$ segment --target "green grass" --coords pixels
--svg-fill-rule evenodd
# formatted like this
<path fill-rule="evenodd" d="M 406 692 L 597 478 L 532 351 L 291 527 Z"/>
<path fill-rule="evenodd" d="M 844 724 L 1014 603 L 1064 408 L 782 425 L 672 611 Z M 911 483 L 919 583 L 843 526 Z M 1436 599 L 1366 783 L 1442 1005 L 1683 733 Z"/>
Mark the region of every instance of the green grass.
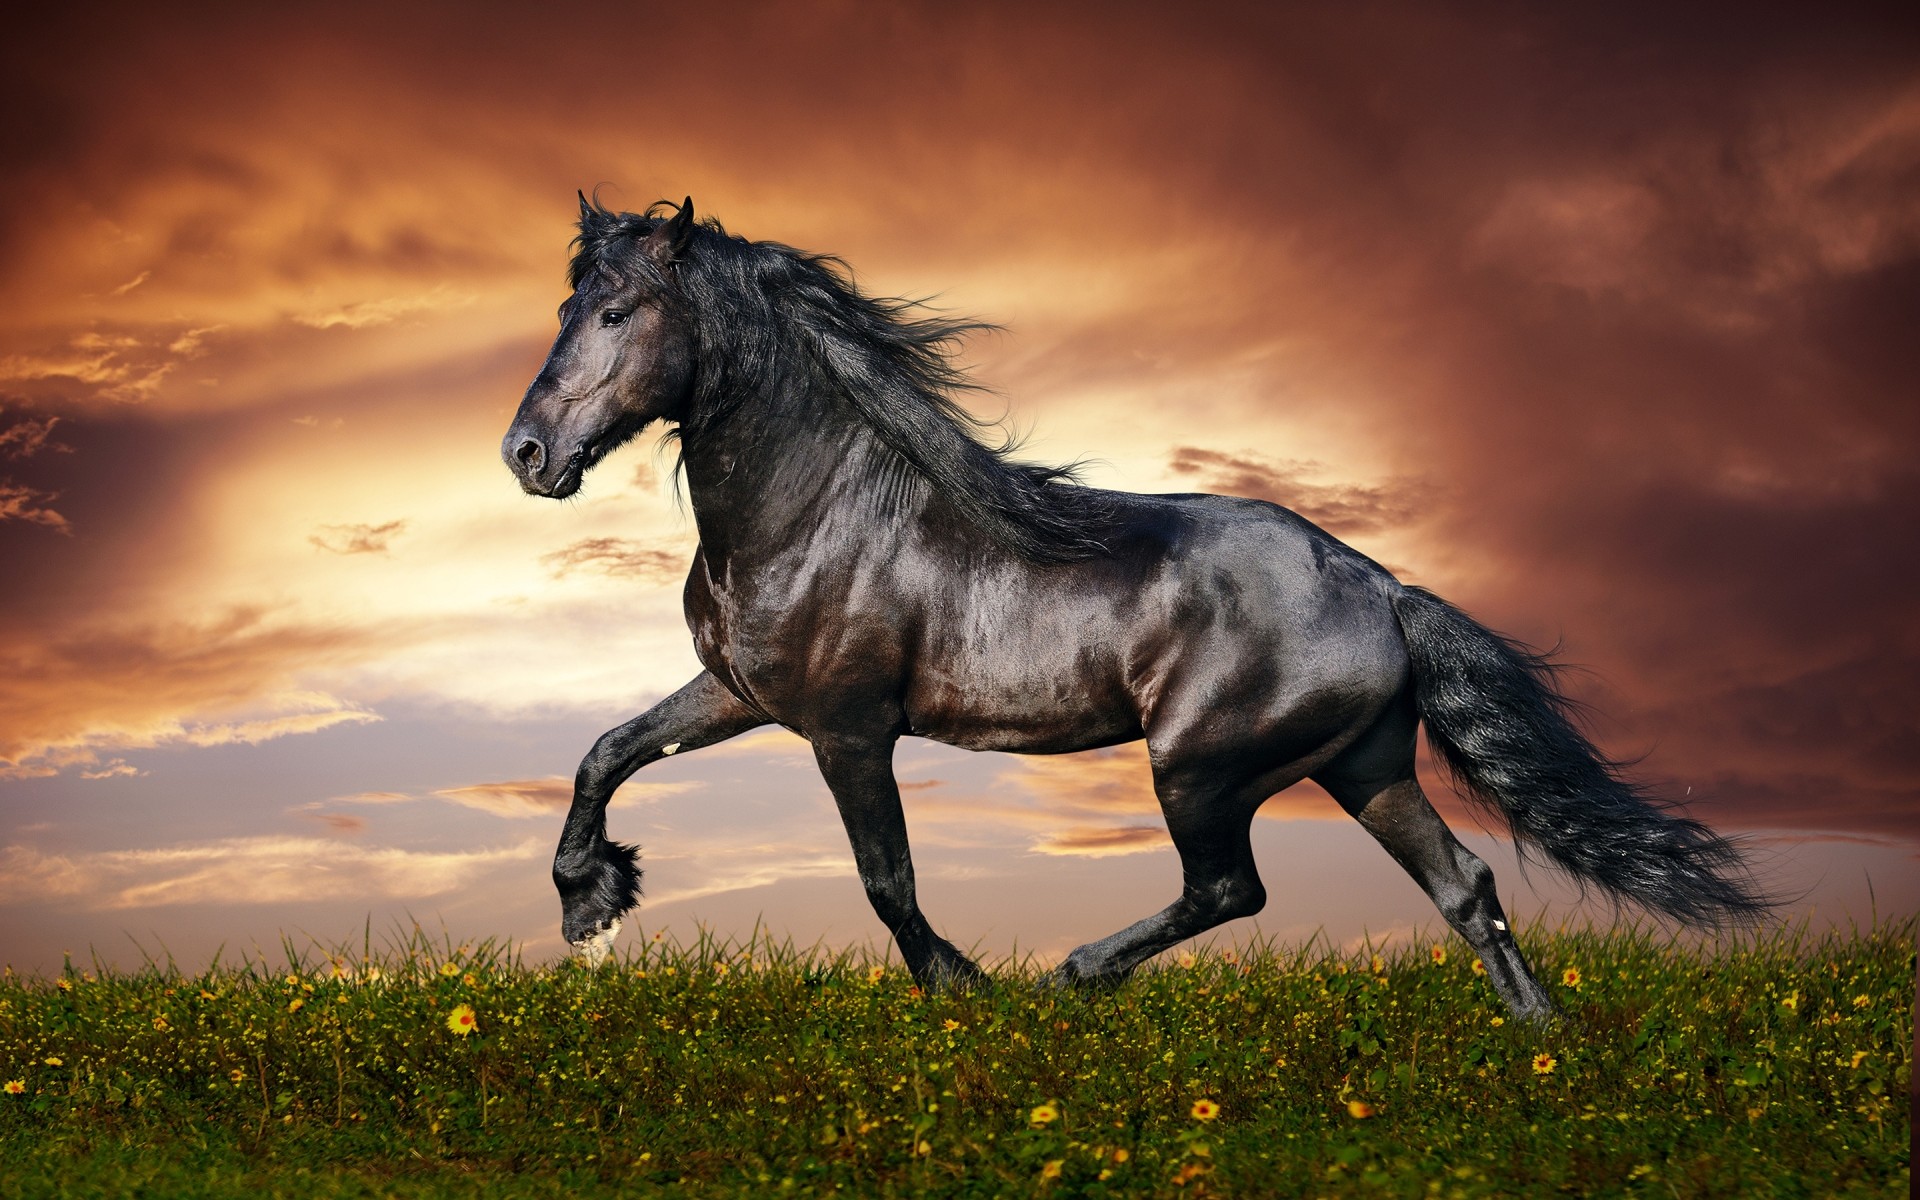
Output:
<path fill-rule="evenodd" d="M 436 945 L 416 934 L 381 953 L 308 953 L 185 975 L 169 966 L 0 980 L 0 1078 L 22 1089 L 0 1093 L 0 1196 L 551 1196 L 1508 1195 L 1534 1193 L 1762 1196 L 1907 1196 L 1915 919 L 1825 938 L 1791 932 L 1703 949 L 1644 932 L 1565 932 L 1522 939 L 1566 1017 L 1545 1030 L 1511 1023 L 1460 942 L 1361 956 L 1262 947 L 1166 964 L 1107 994 L 1056 993 L 1013 966 L 973 994 L 921 995 L 899 968 L 763 942 L 647 946 L 602 969 L 525 967 L 495 946 Z M 449 1030 L 461 1004 L 474 1011 L 472 1033 Z"/>

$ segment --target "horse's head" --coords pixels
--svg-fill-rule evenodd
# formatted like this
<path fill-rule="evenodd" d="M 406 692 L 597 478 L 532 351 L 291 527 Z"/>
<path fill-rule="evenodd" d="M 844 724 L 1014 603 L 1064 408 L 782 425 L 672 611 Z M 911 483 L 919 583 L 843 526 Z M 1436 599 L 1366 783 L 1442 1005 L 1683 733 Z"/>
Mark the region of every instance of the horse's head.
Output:
<path fill-rule="evenodd" d="M 654 421 L 681 417 L 691 392 L 694 372 L 692 331 L 668 284 L 674 262 L 684 254 L 696 230 L 690 198 L 668 219 L 610 213 L 581 198 L 580 252 L 573 262 L 574 292 L 560 309 L 561 330 L 545 362 L 528 389 L 502 444 L 502 456 L 527 493 L 563 499 L 577 491 L 585 471 Z"/>

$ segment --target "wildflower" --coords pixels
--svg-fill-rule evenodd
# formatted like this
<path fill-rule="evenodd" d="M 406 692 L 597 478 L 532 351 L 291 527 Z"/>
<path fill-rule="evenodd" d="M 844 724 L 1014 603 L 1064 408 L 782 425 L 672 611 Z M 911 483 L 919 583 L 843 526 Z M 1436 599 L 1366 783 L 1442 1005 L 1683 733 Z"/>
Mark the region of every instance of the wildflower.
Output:
<path fill-rule="evenodd" d="M 723 961 L 717 960 L 712 964 L 713 973 L 718 977 L 723 977 L 729 972 L 729 967 L 727 963 Z"/>
<path fill-rule="evenodd" d="M 1381 974 L 1384 970 L 1384 962 L 1380 955 L 1376 954 L 1371 956 L 1370 963 L 1371 971 L 1376 975 Z"/>
<path fill-rule="evenodd" d="M 169 1023 L 164 1015 L 156 1015 L 152 1021 L 152 1025 L 155 1030 L 160 1032 L 164 1032 L 168 1031 L 170 1027 Z"/>
<path fill-rule="evenodd" d="M 1436 944 L 1431 949 L 1430 953 L 1432 964 L 1436 966 L 1444 965 L 1447 960 L 1447 953 L 1446 948 L 1442 945 Z"/>
<path fill-rule="evenodd" d="M 948 1018 L 943 1023 L 944 1028 L 950 1032 L 957 1030 L 961 1027 L 961 1023 L 954 1018 Z"/>
<path fill-rule="evenodd" d="M 462 981 L 463 985 L 470 988 L 477 987 L 479 982 L 475 975 L 470 972 L 462 975 Z"/>
<path fill-rule="evenodd" d="M 921 1156 L 925 1156 L 930 1154 L 932 1147 L 928 1141 L 920 1140 L 916 1147 L 916 1153 Z"/>
<path fill-rule="evenodd" d="M 1849 1065 L 1850 1069 L 1857 1070 L 1861 1065 L 1869 1056 L 1868 1052 L 1856 1050 L 1851 1054 L 1851 1060 Z"/>
<path fill-rule="evenodd" d="M 239 1084 L 245 1081 L 246 1075 L 244 1071 L 238 1068 L 229 1071 L 229 1079 L 235 1084 Z"/>
<path fill-rule="evenodd" d="M 1192 951 L 1185 951 L 1180 954 L 1178 959 L 1179 965 L 1183 968 L 1191 968 L 1197 963 L 1197 957 Z"/>
<path fill-rule="evenodd" d="M 1213 1121 L 1219 1114 L 1219 1105 L 1211 1099 L 1203 1098 L 1194 1102 L 1189 1113 L 1194 1119 L 1204 1121 Z"/>
<path fill-rule="evenodd" d="M 465 1036 L 477 1029 L 475 1013 L 470 1005 L 461 1004 L 454 1007 L 445 1019 L 448 1030 L 458 1035 Z"/>
<path fill-rule="evenodd" d="M 1118 1164 L 1124 1163 L 1130 1159 L 1130 1151 L 1123 1147 L 1114 1150 L 1112 1157 L 1112 1161 Z"/>
<path fill-rule="evenodd" d="M 1557 1065 L 1557 1060 L 1549 1054 L 1543 1052 L 1535 1056 L 1532 1062 L 1533 1071 L 1539 1075 L 1544 1076 L 1552 1073 Z"/>
<path fill-rule="evenodd" d="M 63 1059 L 58 1056 L 47 1056 L 43 1061 L 46 1066 L 59 1067 L 63 1065 Z"/>
<path fill-rule="evenodd" d="M 1569 967 L 1563 973 L 1562 982 L 1565 987 L 1575 990 L 1580 990 L 1582 979 L 1581 974 L 1577 967 Z"/>
<path fill-rule="evenodd" d="M 1491 1018 L 1490 1024 L 1496 1027 L 1501 1026 L 1505 1023 L 1503 1016 L 1496 1015 Z"/>
<path fill-rule="evenodd" d="M 1853 1006 L 1857 1009 L 1866 1008 L 1870 1003 L 1870 997 L 1866 994 L 1855 995 L 1852 1001 Z"/>
<path fill-rule="evenodd" d="M 1046 1161 L 1042 1168 L 1041 1179 L 1054 1179 L 1059 1177 L 1063 1171 L 1064 1160 L 1055 1159 Z"/>
<path fill-rule="evenodd" d="M 25 1084 L 23 1079 L 8 1080 L 4 1086 L 4 1091 L 10 1095 L 19 1095 L 24 1093 L 26 1089 Z"/>
<path fill-rule="evenodd" d="M 885 968 L 877 964 L 869 968 L 867 977 L 870 984 L 877 984 L 882 980 L 885 974 Z"/>
<path fill-rule="evenodd" d="M 1227 949 L 1221 953 L 1220 957 L 1222 962 L 1229 965 L 1235 964 L 1238 960 L 1236 951 L 1232 949 Z"/>
<path fill-rule="evenodd" d="M 651 938 L 651 942 L 658 943 L 662 941 L 664 937 L 664 930 L 656 930 L 656 931 Z"/>
<path fill-rule="evenodd" d="M 1030 1114 L 1030 1123 L 1036 1126 L 1045 1126 L 1058 1119 L 1059 1111 L 1053 1103 L 1044 1103 L 1033 1108 Z"/>
<path fill-rule="evenodd" d="M 1781 1006 L 1791 1012 L 1796 1012 L 1800 999 L 1798 991 L 1796 990 L 1780 1000 Z"/>
<path fill-rule="evenodd" d="M 1484 963 L 1481 959 L 1476 957 L 1471 965 L 1472 973 L 1479 976 L 1485 976 L 1487 973 L 1487 969 Z"/>
<path fill-rule="evenodd" d="M 1367 1119 L 1376 1114 L 1373 1106 L 1366 1102 L 1356 1099 L 1349 1100 L 1346 1106 L 1349 1116 L 1355 1119 Z"/>
<path fill-rule="evenodd" d="M 71 980 L 63 977 L 57 981 L 57 987 L 63 992 L 71 992 L 74 986 Z"/>
<path fill-rule="evenodd" d="M 202 989 L 198 994 L 199 998 L 206 1001 L 212 1001 L 217 1000 L 217 996 L 209 991 Z"/>
<path fill-rule="evenodd" d="M 287 1009 L 288 1013 L 296 1013 L 304 1006 L 305 1002 L 303 998 L 295 998 L 289 1002 Z"/>
<path fill-rule="evenodd" d="M 444 977 L 450 978 L 461 973 L 461 970 L 458 964 L 452 961 L 448 961 L 443 963 L 439 969 L 439 973 Z"/>

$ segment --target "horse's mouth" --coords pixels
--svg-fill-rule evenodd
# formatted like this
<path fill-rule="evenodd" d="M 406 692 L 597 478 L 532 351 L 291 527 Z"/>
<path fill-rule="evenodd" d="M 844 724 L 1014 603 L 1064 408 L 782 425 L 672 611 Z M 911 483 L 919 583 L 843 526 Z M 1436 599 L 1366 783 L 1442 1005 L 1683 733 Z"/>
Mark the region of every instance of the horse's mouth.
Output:
<path fill-rule="evenodd" d="M 604 455 L 604 439 L 596 439 L 578 447 L 568 456 L 560 472 L 546 493 L 549 498 L 560 499 L 569 497 L 579 490 L 585 475 Z"/>

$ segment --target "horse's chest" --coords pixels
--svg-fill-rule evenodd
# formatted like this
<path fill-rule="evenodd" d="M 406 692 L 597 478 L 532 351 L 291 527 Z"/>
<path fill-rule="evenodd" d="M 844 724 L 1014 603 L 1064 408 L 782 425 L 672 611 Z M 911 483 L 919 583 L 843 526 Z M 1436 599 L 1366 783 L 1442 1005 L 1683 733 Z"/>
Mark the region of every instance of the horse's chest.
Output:
<path fill-rule="evenodd" d="M 800 728 L 811 711 L 838 697 L 866 691 L 898 669 L 898 621 L 889 615 L 853 613 L 845 604 L 804 589 L 732 588 L 708 577 L 690 583 L 686 608 L 697 654 L 703 665 L 735 692 L 781 722 Z"/>

